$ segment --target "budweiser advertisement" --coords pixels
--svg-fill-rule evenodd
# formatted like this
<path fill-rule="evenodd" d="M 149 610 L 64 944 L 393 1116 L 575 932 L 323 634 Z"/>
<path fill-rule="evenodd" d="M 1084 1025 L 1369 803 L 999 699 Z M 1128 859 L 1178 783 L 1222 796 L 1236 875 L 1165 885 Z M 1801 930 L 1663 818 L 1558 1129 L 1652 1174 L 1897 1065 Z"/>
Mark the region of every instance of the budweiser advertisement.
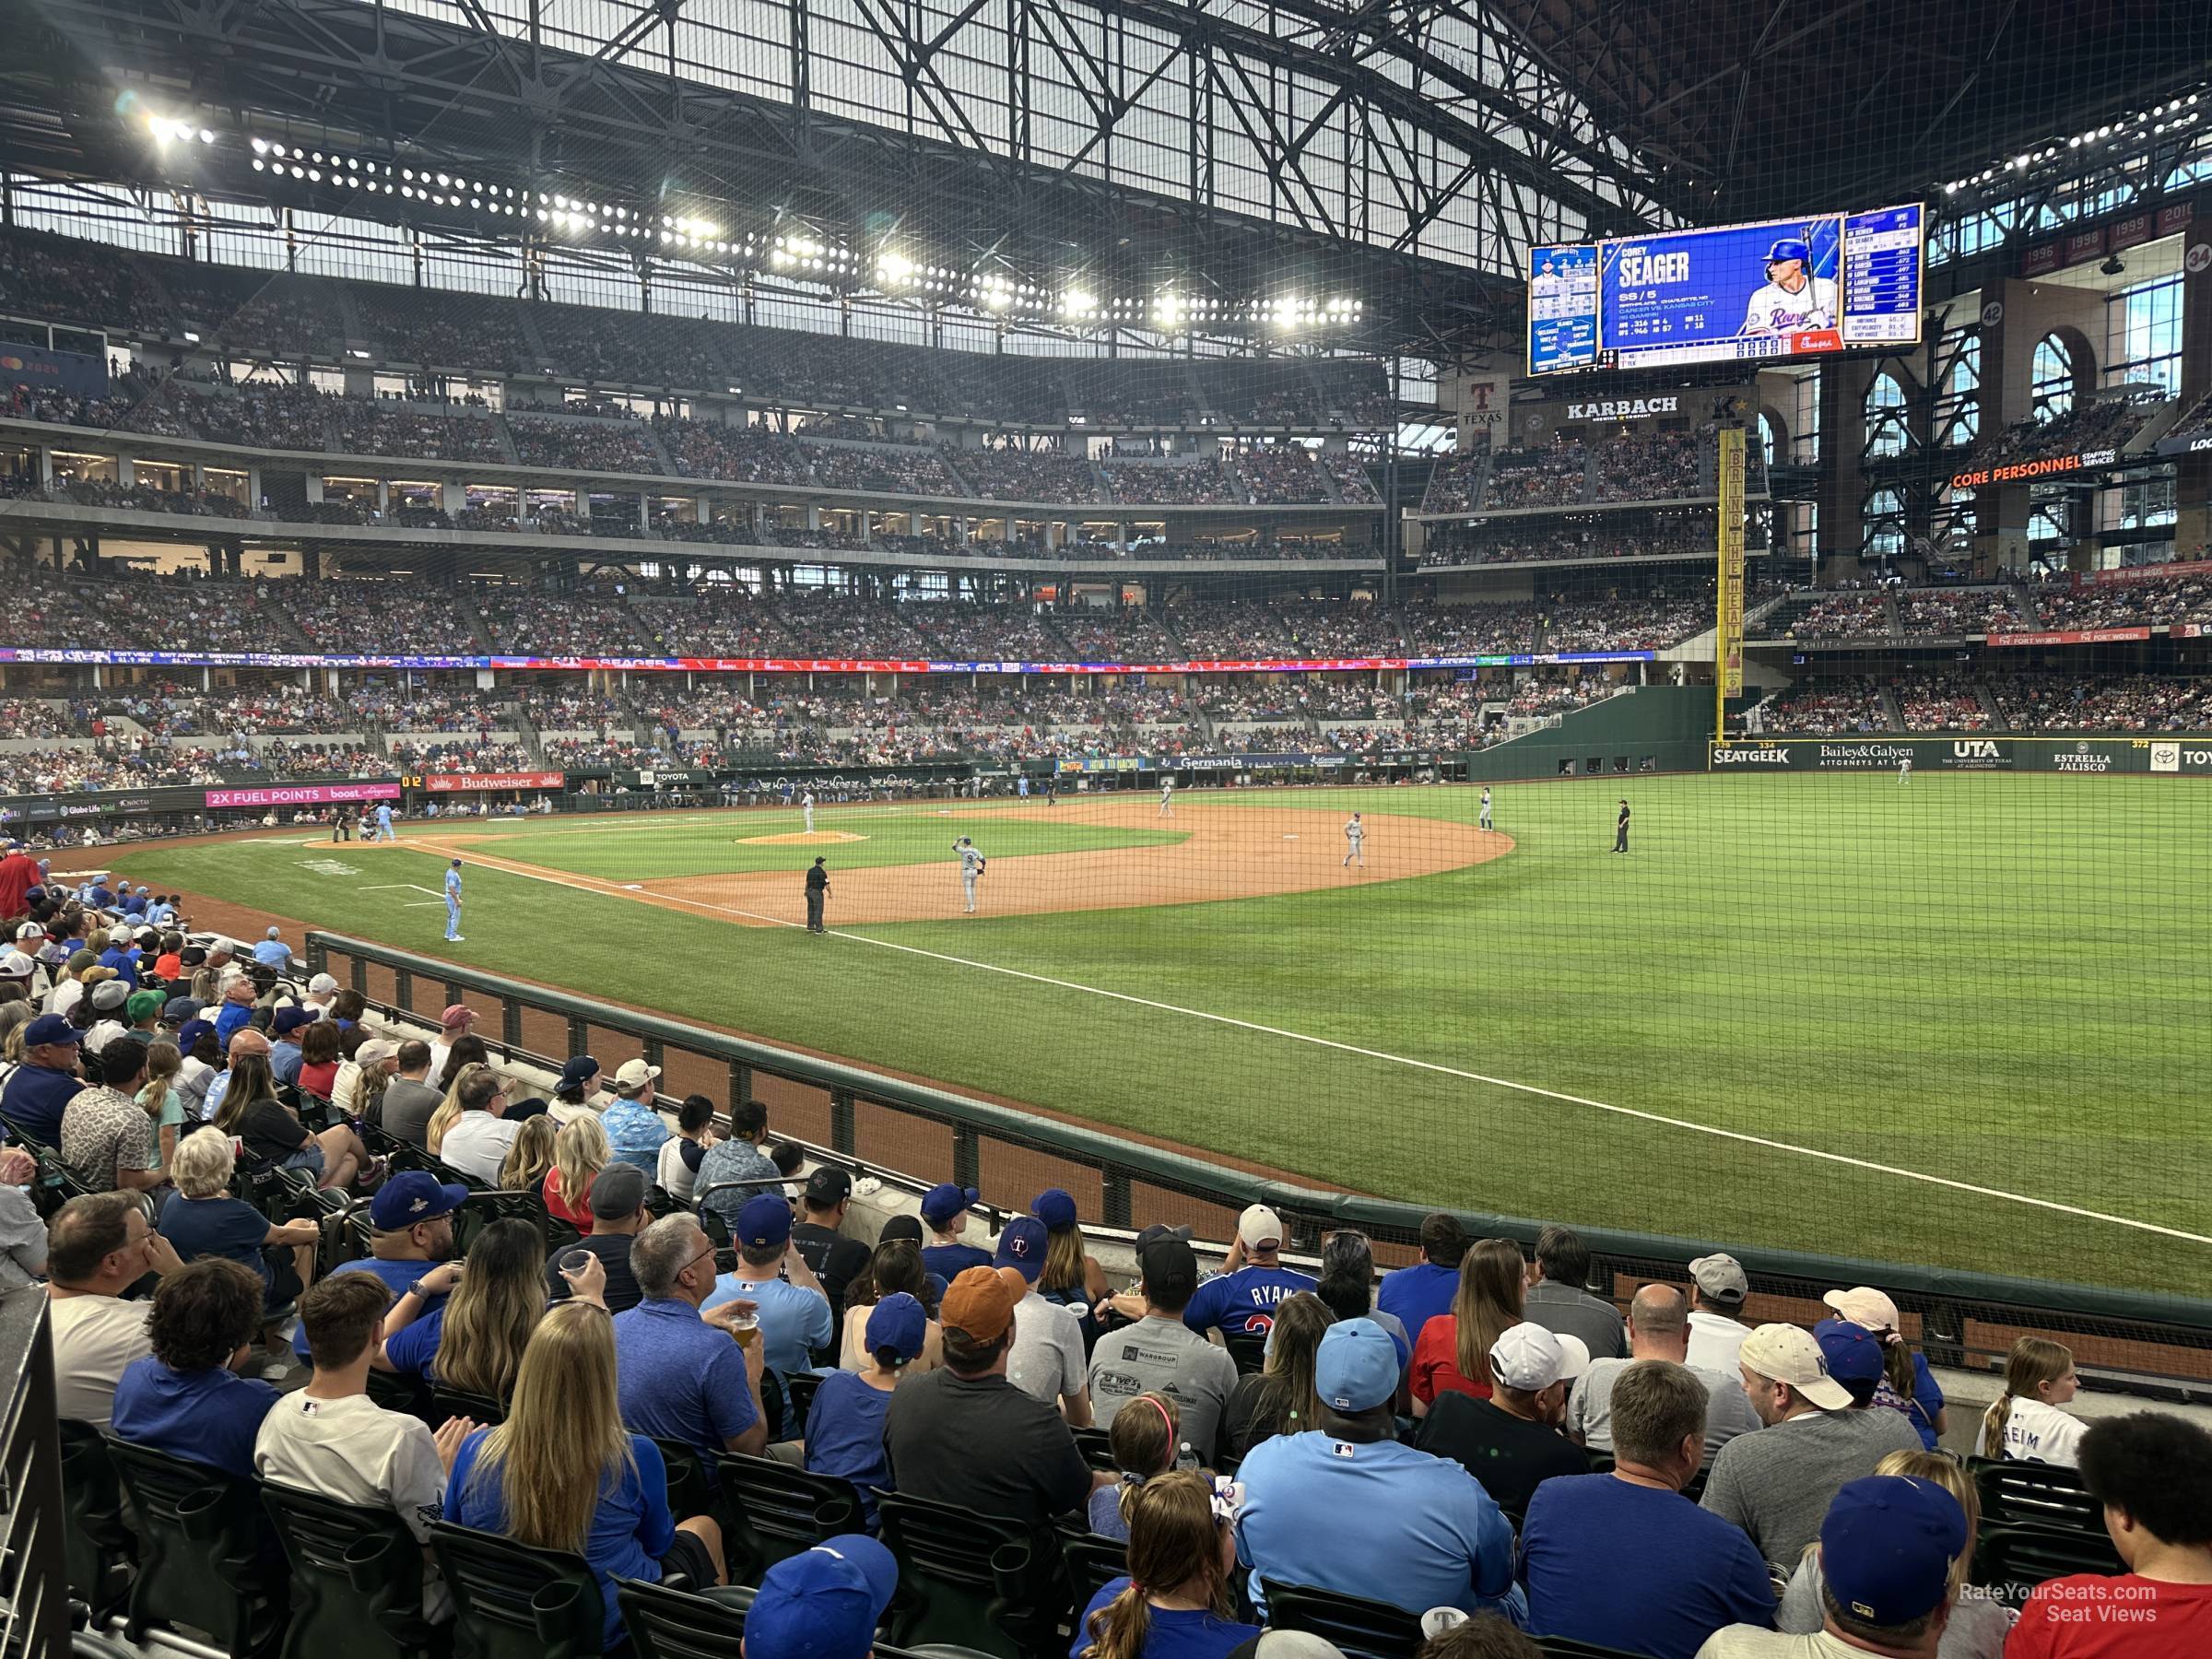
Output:
<path fill-rule="evenodd" d="M 564 785 L 565 774 L 560 771 L 542 771 L 476 774 L 428 774 L 408 781 L 415 786 L 433 794 L 497 791 L 557 789 Z"/>

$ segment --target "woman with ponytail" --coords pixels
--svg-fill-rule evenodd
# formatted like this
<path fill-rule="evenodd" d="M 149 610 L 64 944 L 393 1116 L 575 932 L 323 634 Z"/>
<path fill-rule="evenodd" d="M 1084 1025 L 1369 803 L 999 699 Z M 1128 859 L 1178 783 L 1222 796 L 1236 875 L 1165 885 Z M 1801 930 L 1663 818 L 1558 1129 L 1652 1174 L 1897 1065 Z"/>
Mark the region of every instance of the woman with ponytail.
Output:
<path fill-rule="evenodd" d="M 2065 1345 L 2043 1338 L 2025 1335 L 2017 1341 L 2006 1363 L 2003 1392 L 1984 1415 L 1978 1452 L 1980 1456 L 2077 1466 L 2078 1447 L 2087 1425 L 2058 1408 L 2073 1399 L 2079 1384 L 2072 1353 Z"/>
<path fill-rule="evenodd" d="M 1092 1534 L 1124 1540 L 1129 1536 L 1127 1515 L 1135 1495 L 1147 1482 L 1174 1469 L 1181 1449 L 1180 1413 L 1174 1402 L 1160 1393 L 1147 1393 L 1131 1399 L 1117 1411 L 1109 1432 L 1109 1442 L 1119 1475 L 1117 1485 L 1093 1489 L 1088 1512 Z"/>
<path fill-rule="evenodd" d="M 1128 1506 L 1128 1577 L 1112 1580 L 1093 1598 L 1079 1622 L 1069 1659 L 1218 1659 L 1259 1635 L 1259 1628 L 1233 1620 L 1230 1579 L 1236 1557 L 1232 1528 L 1236 1488 L 1193 1472 L 1171 1472 L 1133 1489 Z M 1132 1401 L 1123 1413 L 1140 1408 Z"/>

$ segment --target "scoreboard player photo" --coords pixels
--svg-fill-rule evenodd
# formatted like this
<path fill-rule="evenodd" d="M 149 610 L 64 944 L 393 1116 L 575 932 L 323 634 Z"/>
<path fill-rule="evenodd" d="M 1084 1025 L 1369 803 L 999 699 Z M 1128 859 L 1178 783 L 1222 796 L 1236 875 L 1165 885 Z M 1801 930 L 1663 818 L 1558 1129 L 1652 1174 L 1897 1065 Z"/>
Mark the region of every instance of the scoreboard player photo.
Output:
<path fill-rule="evenodd" d="M 1812 252 L 1804 235 L 1777 238 L 1768 251 L 1764 266 L 1765 283 L 1751 295 L 1741 333 L 1751 335 L 1787 335 L 1813 330 L 1831 329 L 1837 327 L 1836 284 L 1832 278 L 1815 276 L 1811 271 Z"/>

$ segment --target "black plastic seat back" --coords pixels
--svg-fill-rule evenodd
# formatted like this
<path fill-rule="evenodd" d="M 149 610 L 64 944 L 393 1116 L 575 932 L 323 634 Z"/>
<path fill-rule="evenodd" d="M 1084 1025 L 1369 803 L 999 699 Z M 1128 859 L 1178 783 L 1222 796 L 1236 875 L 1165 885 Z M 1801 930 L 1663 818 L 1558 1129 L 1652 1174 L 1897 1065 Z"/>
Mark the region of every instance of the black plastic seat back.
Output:
<path fill-rule="evenodd" d="M 1067 1583 L 1057 1548 L 1021 1523 L 897 1493 L 885 1493 L 877 1501 L 881 1536 L 899 1562 L 900 1589 L 893 1606 L 892 1634 L 900 1644 L 948 1642 L 1012 1659 L 1045 1650 L 1067 1608 Z"/>
<path fill-rule="evenodd" d="M 1972 1573 L 1973 1582 L 1983 1584 L 2030 1586 L 2050 1579 L 2082 1573 L 2117 1575 L 2126 1571 L 2109 1537 L 2101 1529 L 2093 1535 L 2082 1529 L 1984 1523 L 1978 1535 Z"/>
<path fill-rule="evenodd" d="M 424 1617 L 424 1562 L 421 1547 L 403 1519 L 392 1510 L 352 1505 L 282 1484 L 265 1480 L 260 1491 L 291 1569 L 291 1610 L 280 1659 L 323 1659 L 335 1652 L 359 1659 L 415 1659 L 437 1646 L 441 1635 Z"/>
<path fill-rule="evenodd" d="M 1246 1332 L 1230 1333 L 1224 1332 L 1224 1343 L 1241 1375 L 1259 1373 L 1265 1367 L 1266 1337 L 1265 1333 Z"/>
<path fill-rule="evenodd" d="M 850 1482 L 768 1458 L 723 1453 L 714 1462 L 722 1495 L 732 1524 L 724 1537 L 732 1583 L 756 1584 L 770 1566 L 836 1535 L 864 1529 L 859 1498 Z"/>
<path fill-rule="evenodd" d="M 1270 1582 L 1264 1585 L 1268 1628 L 1305 1631 L 1326 1639 L 1347 1653 L 1372 1659 L 1411 1659 L 1425 1641 L 1418 1616 L 1392 1605 L 1307 1586 L 1284 1585 Z"/>
<path fill-rule="evenodd" d="M 2030 1524 L 2062 1530 L 2086 1531 L 2104 1537 L 2102 1505 L 2086 1490 L 2077 1469 L 2035 1462 L 1975 1458 L 1967 1465 L 1980 1498 L 1983 1522 L 2008 1524 Z"/>
<path fill-rule="evenodd" d="M 712 1488 L 704 1461 L 697 1449 L 687 1442 L 661 1437 L 651 1437 L 662 1455 L 665 1466 L 667 1500 L 672 1515 L 678 1520 L 707 1513 L 712 1503 Z"/>
<path fill-rule="evenodd" d="M 1076 1443 L 1089 1466 L 1096 1471 L 1116 1473 L 1119 1467 L 1112 1450 L 1110 1434 L 1108 1430 L 1093 1428 L 1073 1430 Z"/>
<path fill-rule="evenodd" d="M 205 1632 L 218 1647 L 241 1659 L 268 1652 L 285 1622 L 288 1591 L 281 1550 L 255 1486 L 220 1469 L 112 1439 L 109 1453 L 133 1507 L 142 1553 L 129 1599 L 127 1640 L 137 1645 L 149 1627 L 178 1626 Z"/>
<path fill-rule="evenodd" d="M 90 1606 L 96 1620 L 115 1606 L 129 1590 L 129 1565 L 139 1558 L 139 1541 L 124 1517 L 122 1488 L 104 1435 L 90 1424 L 70 1419 L 59 1421 L 66 1578 L 72 1594 Z"/>
<path fill-rule="evenodd" d="M 1063 1535 L 1060 1543 L 1070 1583 L 1072 1602 L 1078 1617 L 1093 1597 L 1110 1583 L 1127 1574 L 1127 1541 L 1092 1534 Z"/>
<path fill-rule="evenodd" d="M 533 1548 L 494 1535 L 441 1521 L 431 1525 L 431 1547 L 457 1605 L 456 1650 L 467 1659 L 585 1659 L 603 1653 L 604 1598 L 595 1574 L 579 1554 Z"/>
<path fill-rule="evenodd" d="M 470 1418 L 482 1427 L 497 1427 L 505 1421 L 506 1404 L 496 1397 L 447 1387 L 433 1382 L 429 1386 L 426 1419 L 434 1430 L 449 1418 L 459 1417 Z"/>
<path fill-rule="evenodd" d="M 809 1422 L 815 1399 L 821 1382 L 820 1375 L 811 1372 L 800 1372 L 782 1379 L 786 1403 L 786 1435 L 791 1438 L 804 1438 Z"/>
<path fill-rule="evenodd" d="M 669 1588 L 663 1584 L 624 1578 L 616 1580 L 617 1595 L 636 1659 L 736 1659 L 753 1592 L 747 1589 L 719 1588 L 701 1593 Z"/>

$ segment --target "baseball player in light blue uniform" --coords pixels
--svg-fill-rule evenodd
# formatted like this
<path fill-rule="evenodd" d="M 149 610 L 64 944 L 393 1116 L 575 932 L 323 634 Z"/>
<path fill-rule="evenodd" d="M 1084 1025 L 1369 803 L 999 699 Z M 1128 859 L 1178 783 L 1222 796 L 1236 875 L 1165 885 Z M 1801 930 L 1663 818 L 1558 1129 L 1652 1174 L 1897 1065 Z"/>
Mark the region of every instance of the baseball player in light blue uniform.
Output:
<path fill-rule="evenodd" d="M 395 839 L 391 806 L 386 803 L 379 805 L 376 811 L 378 840 L 388 843 Z"/>
<path fill-rule="evenodd" d="M 465 942 L 458 931 L 461 917 L 463 883 L 460 859 L 454 858 L 451 863 L 444 877 L 444 896 L 448 915 L 448 925 L 445 938 L 447 942 Z"/>
<path fill-rule="evenodd" d="M 963 836 L 955 842 L 954 849 L 959 859 L 960 875 L 965 897 L 965 913 L 975 913 L 977 883 L 988 862 L 968 837 Z"/>
<path fill-rule="evenodd" d="M 1359 813 L 1354 812 L 1343 828 L 1347 843 L 1347 851 L 1340 867 L 1352 865 L 1357 861 L 1359 867 L 1364 868 L 1364 827 Z"/>

